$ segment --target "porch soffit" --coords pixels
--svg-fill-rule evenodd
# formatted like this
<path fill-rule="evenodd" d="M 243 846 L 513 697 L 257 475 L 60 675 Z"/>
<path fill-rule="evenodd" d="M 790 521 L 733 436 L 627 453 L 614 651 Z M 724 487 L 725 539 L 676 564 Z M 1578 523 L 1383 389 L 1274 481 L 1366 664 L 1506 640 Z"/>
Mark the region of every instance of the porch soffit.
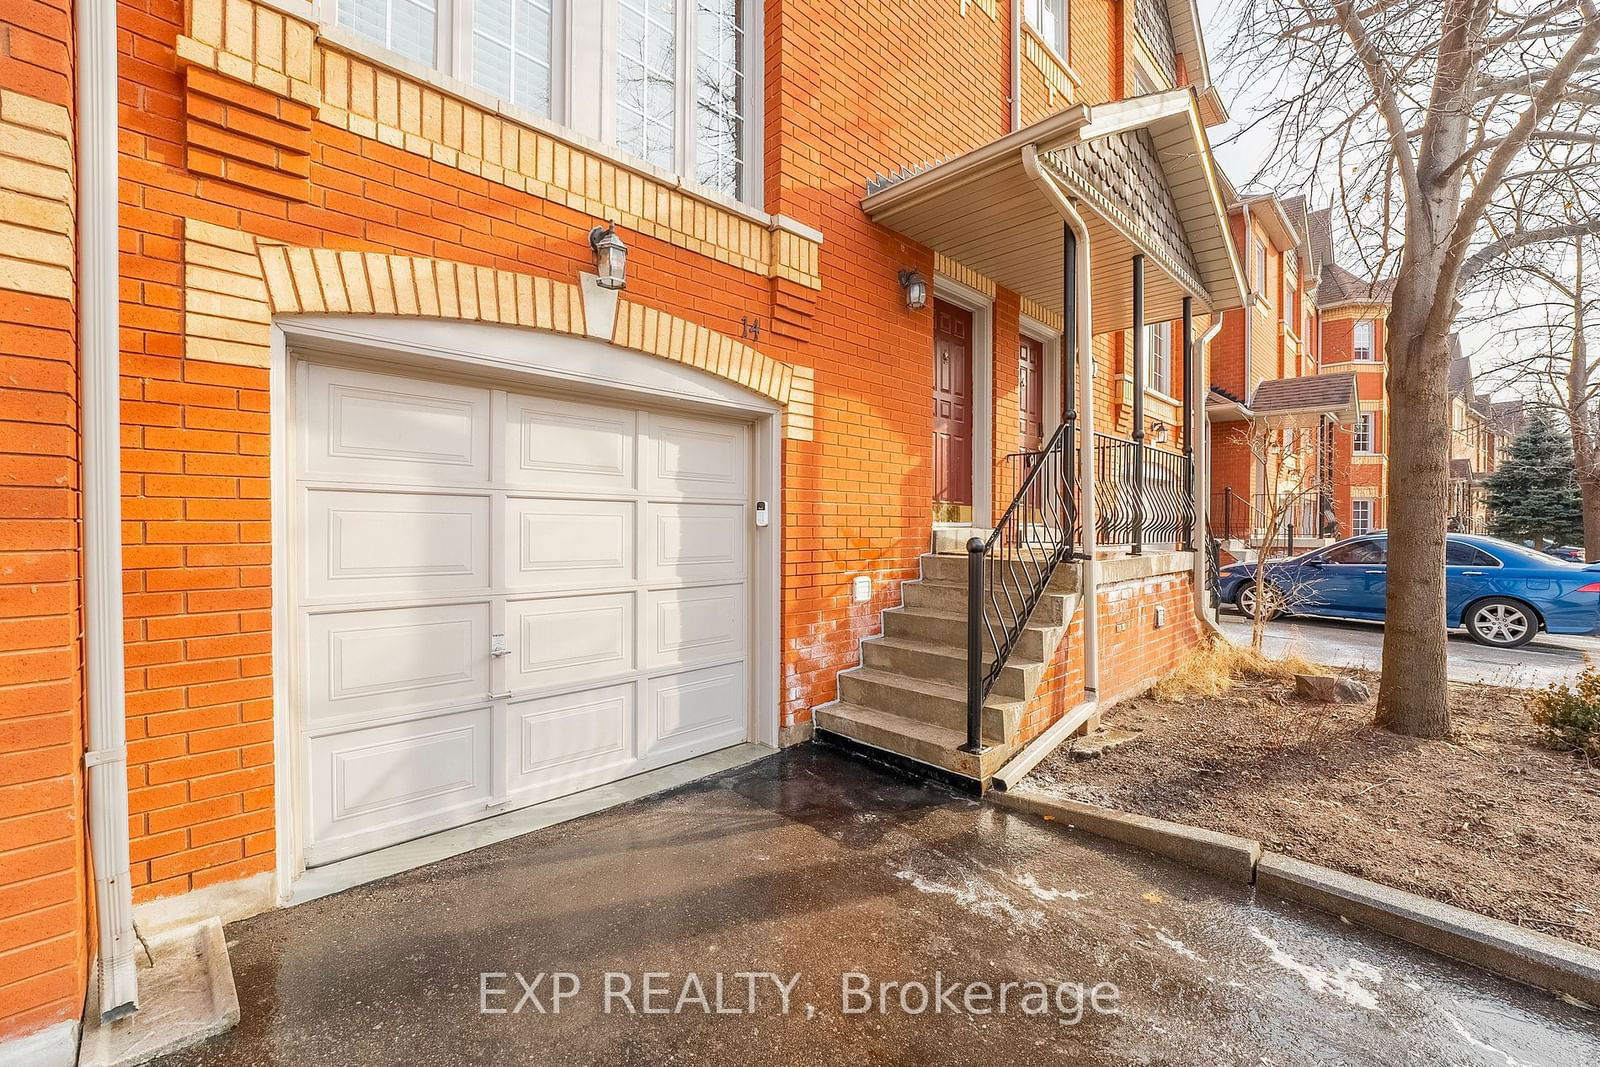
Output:
<path fill-rule="evenodd" d="M 1138 252 L 1146 255 L 1146 322 L 1178 318 L 1185 294 L 1195 296 L 1199 311 L 1218 311 L 1242 304 L 1243 276 L 1227 233 L 1223 200 L 1191 90 L 1183 89 L 1092 107 L 1080 105 L 954 159 L 870 182 L 862 208 L 876 221 L 959 262 L 1058 314 L 1063 312 L 1062 218 L 1057 200 L 1028 173 L 1023 157 L 1038 155 L 1040 173 L 1061 195 L 1076 201 L 1090 235 L 1092 316 L 1095 333 L 1126 329 L 1132 324 L 1131 259 Z"/>

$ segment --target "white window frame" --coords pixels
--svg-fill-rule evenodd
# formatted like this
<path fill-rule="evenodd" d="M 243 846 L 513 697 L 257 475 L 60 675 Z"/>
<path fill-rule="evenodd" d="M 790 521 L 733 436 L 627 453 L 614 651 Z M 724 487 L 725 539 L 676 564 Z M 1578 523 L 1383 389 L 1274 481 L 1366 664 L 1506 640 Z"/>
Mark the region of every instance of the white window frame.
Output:
<path fill-rule="evenodd" d="M 1371 498 L 1353 498 L 1352 506 L 1351 536 L 1360 536 L 1369 534 L 1375 529 L 1376 517 L 1375 500 Z"/>
<path fill-rule="evenodd" d="M 1377 450 L 1375 446 L 1376 424 L 1375 415 L 1371 412 L 1359 414 L 1353 436 L 1353 451 L 1358 454 L 1374 454 Z"/>
<path fill-rule="evenodd" d="M 1353 325 L 1352 340 L 1352 360 L 1362 362 L 1372 362 L 1376 361 L 1375 350 L 1375 326 L 1373 320 L 1359 320 Z M 1361 337 L 1364 330 L 1366 337 L 1366 342 L 1363 348 Z"/>
<path fill-rule="evenodd" d="M 608 146 L 631 165 L 680 179 L 688 190 L 760 211 L 764 189 L 764 4 L 759 0 L 741 0 L 745 5 L 742 63 L 744 92 L 741 155 L 743 162 L 741 188 L 730 194 L 701 184 L 695 177 L 696 110 L 693 88 L 699 50 L 694 34 L 697 0 L 675 0 L 676 70 L 673 167 L 662 169 L 618 147 L 616 136 L 616 37 L 619 20 L 616 0 L 552 0 L 551 112 L 546 116 L 498 97 L 474 83 L 472 69 L 472 16 L 475 0 L 437 0 L 436 61 L 430 68 L 338 22 L 339 0 L 317 0 L 319 22 L 368 45 L 359 49 L 386 66 L 411 72 L 424 67 L 434 83 L 449 93 L 492 100 L 508 118 L 531 125 L 552 124 Z"/>
<path fill-rule="evenodd" d="M 1070 0 L 1062 0 L 1061 38 L 1059 42 L 1051 40 L 1034 16 L 1034 12 L 1036 8 L 1042 11 L 1043 0 L 1025 0 L 1023 19 L 1038 38 L 1055 56 L 1063 65 L 1067 65 L 1067 61 L 1070 39 Z"/>
<path fill-rule="evenodd" d="M 1145 323 L 1145 377 L 1144 388 L 1163 397 L 1172 398 L 1173 356 L 1173 337 L 1172 320 Z M 1165 370 L 1165 383 L 1158 382 L 1157 369 L 1159 352 L 1160 364 Z"/>

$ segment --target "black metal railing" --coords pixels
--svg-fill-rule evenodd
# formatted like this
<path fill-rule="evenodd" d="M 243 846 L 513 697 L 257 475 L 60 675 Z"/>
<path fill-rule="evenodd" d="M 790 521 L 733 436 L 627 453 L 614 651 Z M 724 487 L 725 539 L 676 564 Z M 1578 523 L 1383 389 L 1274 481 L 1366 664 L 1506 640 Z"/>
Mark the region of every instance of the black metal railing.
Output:
<path fill-rule="evenodd" d="M 1128 545 L 1136 555 L 1148 544 L 1188 545 L 1193 529 L 1193 505 L 1189 490 L 1189 460 L 1181 453 L 1131 440 L 1095 434 L 1096 500 L 1098 512 L 1097 535 L 1101 545 Z"/>
<path fill-rule="evenodd" d="M 975 537 L 968 544 L 967 731 L 966 752 L 982 752 L 983 706 L 1059 564 L 1073 554 L 1078 532 L 1078 502 L 1076 496 L 1077 435 L 1071 420 L 1060 426 L 1042 450 L 1010 456 L 1004 468 L 1015 470 L 1016 480 L 1011 503 L 987 538 Z"/>

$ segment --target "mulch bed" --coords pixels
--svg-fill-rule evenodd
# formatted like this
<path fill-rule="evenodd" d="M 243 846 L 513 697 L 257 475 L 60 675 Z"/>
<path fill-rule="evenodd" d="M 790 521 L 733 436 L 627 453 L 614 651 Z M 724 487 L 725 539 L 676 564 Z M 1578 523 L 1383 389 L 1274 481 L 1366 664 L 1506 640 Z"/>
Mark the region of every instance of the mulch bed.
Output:
<path fill-rule="evenodd" d="M 1298 701 L 1290 683 L 1246 682 L 1222 696 L 1162 701 L 1148 695 L 1118 706 L 1107 715 L 1107 726 L 1137 731 L 1138 736 L 1094 760 L 1074 760 L 1065 745 L 1036 769 L 1028 784 L 1079 800 L 1258 839 L 1269 849 L 1600 949 L 1600 768 L 1578 757 L 1541 748 L 1527 711 L 1529 692 L 1474 685 L 1452 685 L 1453 737 L 1447 741 L 1417 740 L 1371 727 L 1373 704 L 1333 706 Z M 1360 674 L 1376 693 L 1377 678 Z"/>

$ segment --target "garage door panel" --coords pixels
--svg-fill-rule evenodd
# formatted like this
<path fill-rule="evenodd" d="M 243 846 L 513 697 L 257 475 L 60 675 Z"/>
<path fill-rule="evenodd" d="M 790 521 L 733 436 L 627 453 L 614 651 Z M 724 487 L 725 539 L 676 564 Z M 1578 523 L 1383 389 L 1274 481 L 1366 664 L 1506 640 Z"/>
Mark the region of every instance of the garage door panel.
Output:
<path fill-rule="evenodd" d="M 635 593 L 621 593 L 509 602 L 507 608 L 516 641 L 512 660 L 508 665 L 508 689 L 515 691 L 621 675 L 634 670 Z"/>
<path fill-rule="evenodd" d="M 508 480 L 511 484 L 531 488 L 571 489 L 589 493 L 634 488 L 635 440 L 638 416 L 631 410 L 572 401 L 511 395 L 508 401 Z"/>
<path fill-rule="evenodd" d="M 488 552 L 489 500 L 487 496 L 314 490 L 307 493 L 309 548 L 307 594 L 313 598 L 356 596 L 376 598 L 486 589 L 489 585 Z"/>
<path fill-rule="evenodd" d="M 645 665 L 650 669 L 726 660 L 743 655 L 745 648 L 747 591 L 743 584 L 719 586 L 652 590 L 646 594 Z"/>
<path fill-rule="evenodd" d="M 745 737 L 747 692 L 744 664 L 735 663 L 653 678 L 646 682 L 643 715 L 644 756 L 657 759 L 669 756 L 686 756 L 740 742 Z"/>
<path fill-rule="evenodd" d="M 646 580 L 694 582 L 742 578 L 746 571 L 747 531 L 745 525 L 745 507 L 741 504 L 657 503 L 646 504 L 651 540 L 648 554 Z"/>
<path fill-rule="evenodd" d="M 361 851 L 385 841 L 402 839 L 477 817 L 492 793 L 492 710 L 488 705 L 411 722 L 310 738 L 309 766 L 313 779 L 312 840 L 317 843 L 317 862 Z"/>
<path fill-rule="evenodd" d="M 509 585 L 520 588 L 569 588 L 630 583 L 636 579 L 637 504 L 631 501 L 510 498 L 507 502 L 507 550 L 511 555 L 505 568 Z"/>
<path fill-rule="evenodd" d="M 307 621 L 307 715 L 309 724 L 356 715 L 388 714 L 416 707 L 461 704 L 483 699 L 489 691 L 488 661 L 485 652 L 490 646 L 490 608 L 487 602 L 313 614 Z"/>
<path fill-rule="evenodd" d="M 636 763 L 636 712 L 635 685 L 630 683 L 511 703 L 510 707 L 517 757 L 508 785 L 513 792 L 535 790 L 544 795 L 558 795 L 584 785 L 574 779 L 593 778 L 596 782 L 610 780 Z"/>
<path fill-rule="evenodd" d="M 644 462 L 643 488 L 652 493 L 705 497 L 745 498 L 748 485 L 748 430 L 741 424 L 683 416 L 651 414 L 647 418 L 646 439 L 643 444 Z"/>
<path fill-rule="evenodd" d="M 416 483 L 443 481 L 455 483 L 487 481 L 489 473 L 490 393 L 486 390 L 313 364 L 307 366 L 305 470 L 328 478 L 367 477 Z"/>

